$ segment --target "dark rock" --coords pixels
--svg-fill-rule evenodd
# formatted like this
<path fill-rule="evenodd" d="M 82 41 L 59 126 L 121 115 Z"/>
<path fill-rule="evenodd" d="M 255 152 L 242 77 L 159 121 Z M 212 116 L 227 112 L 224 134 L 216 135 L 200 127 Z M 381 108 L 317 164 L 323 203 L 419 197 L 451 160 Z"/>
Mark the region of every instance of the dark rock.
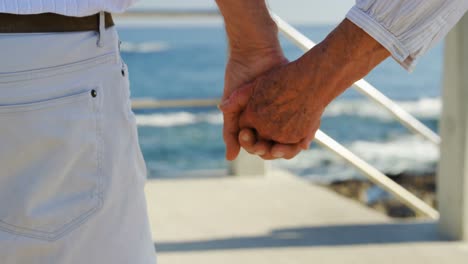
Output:
<path fill-rule="evenodd" d="M 386 194 L 382 191 L 382 195 L 375 197 L 369 197 L 369 190 L 377 188 L 372 182 L 365 180 L 350 179 L 350 180 L 337 181 L 326 184 L 324 186 L 342 195 L 360 202 L 372 208 L 382 212 L 392 217 L 401 218 L 415 217 L 417 216 L 415 212 L 394 198 L 393 196 Z M 387 175 L 393 180 L 420 198 L 433 207 L 437 207 L 435 194 L 436 190 L 436 181 L 434 172 L 430 172 L 422 174 L 406 173 L 407 172 L 393 175 Z M 376 194 L 375 190 L 372 194 Z"/>

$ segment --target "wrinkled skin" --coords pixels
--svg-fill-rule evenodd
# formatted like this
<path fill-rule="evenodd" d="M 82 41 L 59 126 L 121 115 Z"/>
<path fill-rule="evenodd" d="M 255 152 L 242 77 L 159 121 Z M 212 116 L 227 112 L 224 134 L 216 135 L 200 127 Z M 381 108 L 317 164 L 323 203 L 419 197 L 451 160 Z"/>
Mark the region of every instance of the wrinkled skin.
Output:
<path fill-rule="evenodd" d="M 320 117 L 323 111 L 321 106 L 314 107 L 311 103 L 313 94 L 311 89 L 303 86 L 297 78 L 295 80 L 296 64 L 290 63 L 279 67 L 256 79 L 252 86 L 252 95 L 241 116 L 240 123 L 241 128 L 255 128 L 260 137 L 287 144 L 298 144 L 318 129 L 320 122 Z"/>
<path fill-rule="evenodd" d="M 297 78 L 300 71 L 296 62 L 291 63 L 284 63 L 261 75 L 253 82 L 242 87 L 234 92 L 228 101 L 222 107 L 223 112 L 240 115 L 239 127 L 242 129 L 239 138 L 242 146 L 249 152 L 260 156 L 265 159 L 285 158 L 290 159 L 303 149 L 307 148 L 320 125 L 320 117 L 325 109 L 321 103 L 313 104 L 314 90 L 307 86 L 301 78 Z M 254 138 L 257 142 L 252 144 L 252 140 L 243 140 L 246 135 L 250 139 Z"/>

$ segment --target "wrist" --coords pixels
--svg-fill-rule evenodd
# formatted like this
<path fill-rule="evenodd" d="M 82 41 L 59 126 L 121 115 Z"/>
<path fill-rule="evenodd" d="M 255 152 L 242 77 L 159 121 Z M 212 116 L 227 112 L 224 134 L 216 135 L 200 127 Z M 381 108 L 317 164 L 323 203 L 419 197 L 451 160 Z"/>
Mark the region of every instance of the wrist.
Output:
<path fill-rule="evenodd" d="M 276 24 L 269 13 L 265 0 L 216 0 L 224 20 L 229 43 L 230 50 L 235 51 L 239 51 L 260 50 L 269 48 L 279 46 L 278 39 L 278 29 Z"/>
<path fill-rule="evenodd" d="M 272 51 L 281 50 L 281 48 L 278 37 L 278 28 L 274 21 L 269 18 L 265 22 L 259 25 L 249 25 L 246 27 L 230 25 L 226 24 L 226 30 L 228 37 L 229 50 L 231 54 L 259 52 L 267 53 L 271 53 Z"/>
<path fill-rule="evenodd" d="M 326 106 L 335 98 L 341 94 L 355 82 L 367 75 L 371 70 L 390 55 L 388 51 L 369 35 L 350 21 L 346 19 L 334 30 L 327 37 L 327 38 L 301 57 L 298 61 L 303 72 L 303 76 L 307 85 L 312 91 L 314 98 L 320 98 L 319 101 Z"/>
<path fill-rule="evenodd" d="M 270 43 L 270 45 L 266 46 L 244 47 L 240 48 L 230 49 L 229 56 L 229 60 L 232 62 L 236 62 L 242 64 L 249 65 L 253 65 L 261 63 L 264 64 L 280 64 L 288 61 L 287 60 L 284 55 L 282 49 L 279 45 L 275 45 Z"/>

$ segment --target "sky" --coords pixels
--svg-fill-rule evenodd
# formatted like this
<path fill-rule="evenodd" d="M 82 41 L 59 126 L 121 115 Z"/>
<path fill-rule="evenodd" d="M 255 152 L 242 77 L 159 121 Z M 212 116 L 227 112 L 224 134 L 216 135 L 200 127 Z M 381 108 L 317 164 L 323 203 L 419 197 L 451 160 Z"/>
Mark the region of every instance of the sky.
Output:
<path fill-rule="evenodd" d="M 267 0 L 271 9 L 280 16 L 291 23 L 298 24 L 329 24 L 336 23 L 344 18 L 345 14 L 355 2 L 354 0 L 282 0 Z M 150 8 L 173 9 L 211 9 L 216 8 L 215 0 L 139 0 L 139 3 L 134 7 L 139 8 Z"/>

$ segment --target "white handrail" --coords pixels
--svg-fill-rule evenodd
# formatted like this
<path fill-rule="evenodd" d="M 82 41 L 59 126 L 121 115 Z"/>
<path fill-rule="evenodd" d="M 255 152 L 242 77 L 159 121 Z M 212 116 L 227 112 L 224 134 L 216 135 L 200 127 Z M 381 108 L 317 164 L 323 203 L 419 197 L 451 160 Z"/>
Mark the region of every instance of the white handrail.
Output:
<path fill-rule="evenodd" d="M 437 211 L 420 199 L 392 180 L 377 169 L 357 156 L 345 147 L 340 144 L 320 130 L 315 134 L 315 141 L 324 147 L 330 150 L 347 161 L 349 163 L 364 174 L 367 178 L 380 187 L 393 195 L 403 203 L 417 212 L 433 219 L 438 219 L 439 215 Z"/>
<path fill-rule="evenodd" d="M 401 123 L 410 130 L 420 135 L 434 144 L 439 145 L 440 143 L 440 137 L 430 129 L 410 114 L 397 104 L 383 94 L 377 89 L 365 80 L 362 79 L 354 83 L 353 87 L 366 96 L 387 110 Z M 288 23 L 274 13 L 270 14 L 276 22 L 280 31 L 302 50 L 306 52 L 316 45 L 316 44 Z"/>

